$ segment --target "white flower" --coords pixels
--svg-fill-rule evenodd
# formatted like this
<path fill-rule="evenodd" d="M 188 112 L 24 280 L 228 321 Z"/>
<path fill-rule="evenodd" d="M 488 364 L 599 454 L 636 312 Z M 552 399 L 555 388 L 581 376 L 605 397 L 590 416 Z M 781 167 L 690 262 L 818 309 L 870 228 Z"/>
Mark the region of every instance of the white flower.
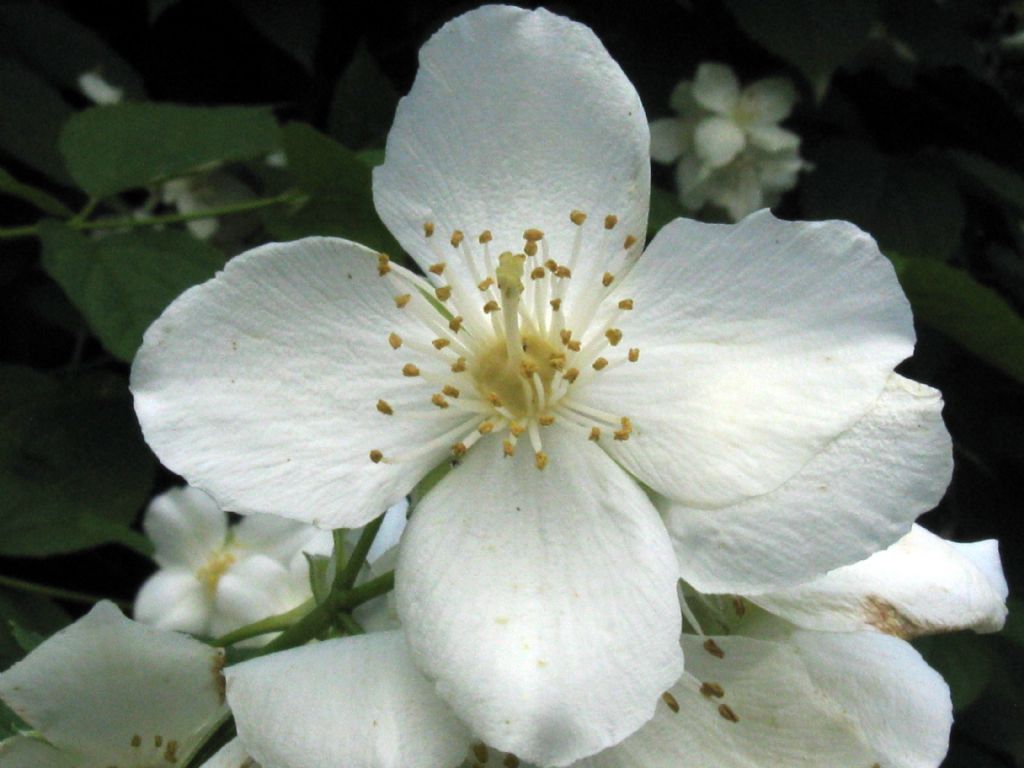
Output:
<path fill-rule="evenodd" d="M 138 624 L 125 618 L 111 603 L 102 602 L 81 619 L 47 639 L 22 660 L 0 675 L 0 698 L 36 731 L 0 741 L 0 764 L 7 768 L 97 768 L 111 766 L 139 768 L 165 768 L 172 763 L 183 764 L 225 714 L 223 690 L 223 652 L 187 637 Z"/>
<path fill-rule="evenodd" d="M 223 170 L 215 169 L 206 173 L 172 180 L 163 183 L 160 188 L 161 201 L 172 206 L 181 214 L 198 213 L 251 199 L 254 195 L 250 188 L 233 175 Z M 203 218 L 187 221 L 186 226 L 193 236 L 201 240 L 209 240 L 220 230 L 221 222 L 216 218 Z"/>
<path fill-rule="evenodd" d="M 488 743 L 539 764 L 564 765 L 622 740 L 652 716 L 659 697 L 682 673 L 677 578 L 730 591 L 787 587 L 866 557 L 906 534 L 914 518 L 940 500 L 952 461 L 937 393 L 891 374 L 914 347 L 910 312 L 891 267 L 868 236 L 844 222 L 788 223 L 761 212 L 732 227 L 675 220 L 640 255 L 649 199 L 649 130 L 637 93 L 589 29 L 547 12 L 485 6 L 446 25 L 425 45 L 414 89 L 401 103 L 374 186 L 376 209 L 426 275 L 424 279 L 354 242 L 322 238 L 264 246 L 235 258 L 218 277 L 183 294 L 148 331 L 133 368 L 132 389 L 146 438 L 164 462 L 234 511 L 276 513 L 326 527 L 358 527 L 403 496 L 431 469 L 447 459 L 458 465 L 422 498 L 401 541 L 395 592 L 412 658 L 459 718 Z M 660 514 L 637 480 L 670 500 Z"/>
<path fill-rule="evenodd" d="M 143 527 L 155 546 L 155 559 L 161 568 L 143 584 L 136 601 L 135 617 L 146 624 L 203 635 L 220 635 L 263 618 L 288 611 L 312 597 L 305 554 L 330 554 L 332 545 L 332 535 L 315 527 L 269 515 L 253 515 L 230 527 L 227 516 L 208 495 L 193 487 L 171 489 L 152 501 L 144 516 Z"/>
<path fill-rule="evenodd" d="M 79 88 L 84 96 L 97 105 L 107 105 L 119 103 L 124 99 L 124 89 L 111 84 L 97 71 L 82 72 L 77 79 Z"/>
<path fill-rule="evenodd" d="M 574 768 L 670 768 L 685 764 L 786 768 L 883 765 L 892 768 L 935 768 L 945 755 L 951 718 L 948 687 L 907 642 L 891 635 L 897 625 L 870 620 L 879 603 L 891 600 L 895 610 L 939 632 L 965 628 L 995 632 L 1004 620 L 1006 588 L 994 541 L 953 545 L 917 527 L 890 549 L 796 590 L 756 598 L 797 625 L 757 611 L 737 598 L 721 600 L 723 625 L 730 633 L 708 637 L 685 633 L 686 674 L 663 698 L 652 721 L 620 744 L 574 764 Z M 403 635 L 395 631 L 330 641 L 241 664 L 227 670 L 229 698 L 244 748 L 266 764 L 282 768 L 343 764 L 355 768 L 444 768 L 470 758 L 469 764 L 515 768 L 520 762 L 475 740 L 432 689 L 411 660 Z M 849 624 L 854 604 L 862 609 L 857 622 Z M 717 598 L 704 597 L 714 609 Z"/>
<path fill-rule="evenodd" d="M 658 119 L 651 123 L 651 154 L 655 161 L 668 164 L 677 163 L 676 178 L 680 200 L 688 210 L 696 212 L 710 202 L 724 209 L 734 222 L 752 212 L 777 202 L 783 193 L 794 187 L 799 172 L 807 166 L 799 154 L 800 137 L 777 125 L 788 116 L 797 98 L 796 90 L 787 78 L 772 78 L 757 81 L 742 89 L 732 69 L 724 64 L 705 62 L 698 68 L 694 81 L 681 81 L 671 95 L 670 104 L 680 117 Z"/>

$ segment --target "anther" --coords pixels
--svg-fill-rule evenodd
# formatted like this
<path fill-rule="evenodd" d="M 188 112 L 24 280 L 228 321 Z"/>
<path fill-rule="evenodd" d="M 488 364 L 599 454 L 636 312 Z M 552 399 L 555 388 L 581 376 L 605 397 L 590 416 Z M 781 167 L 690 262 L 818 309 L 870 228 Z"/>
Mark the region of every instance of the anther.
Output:
<path fill-rule="evenodd" d="M 392 348 L 397 350 L 402 344 L 402 340 L 400 336 L 396 333 L 392 332 L 388 338 L 389 343 Z"/>
<path fill-rule="evenodd" d="M 443 262 L 439 262 L 432 265 L 428 268 L 428 271 L 436 275 L 440 276 L 444 271 L 447 265 Z"/>
<path fill-rule="evenodd" d="M 534 373 L 538 373 L 539 369 L 536 363 L 528 359 L 523 359 L 520 365 L 520 372 L 525 378 L 530 379 Z"/>
<path fill-rule="evenodd" d="M 560 338 L 563 344 L 563 345 L 567 345 L 571 339 L 572 335 L 572 331 L 569 329 L 562 329 L 559 333 Z"/>
<path fill-rule="evenodd" d="M 530 273 L 530 278 L 534 280 L 541 279 L 545 277 L 546 273 L 545 269 L 542 267 L 535 267 Z"/>
<path fill-rule="evenodd" d="M 571 271 L 568 267 L 564 266 L 558 266 L 555 270 L 555 275 L 559 278 L 565 279 L 571 277 Z"/>
<path fill-rule="evenodd" d="M 451 286 L 446 285 L 440 286 L 435 289 L 435 294 L 438 299 L 443 302 L 447 301 L 451 296 L 452 290 Z"/>
<path fill-rule="evenodd" d="M 436 349 L 440 350 L 450 345 L 450 340 L 443 338 L 439 338 L 432 340 L 431 345 Z"/>
<path fill-rule="evenodd" d="M 141 736 L 137 734 L 134 734 L 130 742 L 132 747 L 137 748 L 141 746 Z"/>
<path fill-rule="evenodd" d="M 524 251 L 526 255 L 531 257 L 536 255 L 538 251 L 538 247 L 535 242 L 529 241 L 524 246 Z"/>
<path fill-rule="evenodd" d="M 557 261 L 556 263 L 553 259 L 549 259 L 543 264 L 549 271 L 553 273 L 557 270 L 558 266 Z"/>
<path fill-rule="evenodd" d="M 634 303 L 632 299 L 624 299 L 618 302 L 618 308 L 621 310 L 632 310 L 634 307 Z"/>
<path fill-rule="evenodd" d="M 417 366 L 411 363 L 408 363 L 403 366 L 402 371 L 403 375 L 407 377 L 413 377 L 418 376 L 420 372 Z"/>
<path fill-rule="evenodd" d="M 488 313 L 495 312 L 500 310 L 500 305 L 496 301 L 492 299 L 487 302 L 482 308 L 484 313 Z"/>
<path fill-rule="evenodd" d="M 462 316 L 454 316 L 448 323 L 449 329 L 456 333 L 461 329 L 464 319 Z"/>
<path fill-rule="evenodd" d="M 639 358 L 640 352 L 639 348 L 631 348 L 628 353 L 628 358 L 629 362 L 637 362 Z"/>
<path fill-rule="evenodd" d="M 480 291 L 486 291 L 495 283 L 494 279 L 490 277 L 486 277 L 477 286 Z"/>
<path fill-rule="evenodd" d="M 573 210 L 570 214 L 570 221 L 574 224 L 578 226 L 582 225 L 587 219 L 587 214 L 581 211 L 577 210 Z"/>
<path fill-rule="evenodd" d="M 512 435 L 517 438 L 523 434 L 527 429 L 515 422 L 510 422 L 509 426 L 509 430 Z"/>
<path fill-rule="evenodd" d="M 567 348 L 575 352 L 579 352 L 581 349 L 581 342 L 578 340 L 570 340 L 566 345 Z"/>
<path fill-rule="evenodd" d="M 572 383 L 578 378 L 580 372 L 576 367 L 571 368 L 563 374 L 563 378 Z"/>
<path fill-rule="evenodd" d="M 551 426 L 555 421 L 555 416 L 548 414 L 546 414 L 539 417 L 538 421 L 541 426 Z"/>
<path fill-rule="evenodd" d="M 720 704 L 718 708 L 719 714 L 725 719 L 731 722 L 735 723 L 739 721 L 738 717 L 732 709 L 727 704 Z"/>
<path fill-rule="evenodd" d="M 468 450 L 466 446 L 463 442 L 459 442 L 452 445 L 451 450 L 452 455 L 457 458 L 464 456 Z"/>
<path fill-rule="evenodd" d="M 673 713 L 678 713 L 680 709 L 678 702 L 671 692 L 666 691 L 662 694 L 661 698 Z"/>
<path fill-rule="evenodd" d="M 561 306 L 562 300 L 561 298 L 550 299 L 549 303 L 553 311 L 559 311 Z"/>
<path fill-rule="evenodd" d="M 623 248 L 627 250 L 631 248 L 637 241 L 636 237 L 632 235 L 628 235 L 625 239 L 623 243 Z"/>
<path fill-rule="evenodd" d="M 613 346 L 617 346 L 622 339 L 623 335 L 621 330 L 613 328 L 606 331 L 605 335 L 612 347 Z"/>
<path fill-rule="evenodd" d="M 460 390 L 452 385 L 449 384 L 444 386 L 442 390 L 443 394 L 449 397 L 454 398 L 460 398 Z"/>
<path fill-rule="evenodd" d="M 482 435 L 486 435 L 490 433 L 494 430 L 494 422 L 485 421 L 480 424 L 478 428 L 478 432 Z"/>
<path fill-rule="evenodd" d="M 510 457 L 514 456 L 515 452 L 515 446 L 510 440 L 504 440 L 503 443 L 503 453 L 505 457 Z"/>
<path fill-rule="evenodd" d="M 599 427 L 593 426 L 591 429 L 588 439 L 595 442 L 599 441 L 601 435 L 601 431 Z"/>
<path fill-rule="evenodd" d="M 602 283 L 604 287 L 610 286 L 614 280 L 614 275 L 609 272 L 605 272 L 602 278 Z"/>
<path fill-rule="evenodd" d="M 485 764 L 488 762 L 488 748 L 481 742 L 477 742 L 472 745 L 472 750 L 474 755 L 479 762 Z"/>
<path fill-rule="evenodd" d="M 700 687 L 700 693 L 707 698 L 722 698 L 725 692 L 723 688 L 720 684 L 711 682 L 703 682 Z"/>
<path fill-rule="evenodd" d="M 535 242 L 543 239 L 544 233 L 540 229 L 534 228 L 528 228 L 523 233 L 523 239 L 529 242 Z"/>
<path fill-rule="evenodd" d="M 391 271 L 389 255 L 381 252 L 378 256 L 378 275 L 383 276 Z"/>
<path fill-rule="evenodd" d="M 374 449 L 369 452 L 369 457 L 372 462 L 376 464 L 381 462 L 383 458 L 383 454 L 380 450 Z"/>
<path fill-rule="evenodd" d="M 633 428 L 630 419 L 626 417 L 622 417 L 620 421 L 621 429 L 614 432 L 613 436 L 615 440 L 623 441 L 628 440 Z"/>
<path fill-rule="evenodd" d="M 548 455 L 543 451 L 539 451 L 535 453 L 535 465 L 538 470 L 543 470 L 547 466 L 548 460 Z"/>
<path fill-rule="evenodd" d="M 502 407 L 503 404 L 499 396 L 495 392 L 490 392 L 486 399 L 496 408 Z"/>
<path fill-rule="evenodd" d="M 712 638 L 707 638 L 702 647 L 711 655 L 719 659 L 724 658 L 724 652 Z"/>
<path fill-rule="evenodd" d="M 435 227 L 432 222 L 425 222 L 423 225 L 424 234 L 427 238 L 431 237 L 434 233 Z"/>
<path fill-rule="evenodd" d="M 593 369 L 598 371 L 603 370 L 608 364 L 608 360 L 603 357 L 598 357 L 592 364 Z"/>
<path fill-rule="evenodd" d="M 610 230 L 614 228 L 618 222 L 618 218 L 614 215 L 610 214 L 605 217 L 604 222 L 604 226 L 606 230 Z"/>
<path fill-rule="evenodd" d="M 412 297 L 411 294 L 402 294 L 397 296 L 396 296 L 394 300 L 397 307 L 401 309 L 405 307 L 410 301 Z"/>
<path fill-rule="evenodd" d="M 467 366 L 465 358 L 460 356 L 450 367 L 450 370 L 455 373 L 465 372 Z"/>
<path fill-rule="evenodd" d="M 154 735 L 154 746 L 158 748 L 163 745 L 163 739 L 162 735 Z"/>
<path fill-rule="evenodd" d="M 489 230 L 485 230 L 479 235 L 478 240 L 480 244 L 487 244 L 493 239 L 492 234 Z"/>
<path fill-rule="evenodd" d="M 450 241 L 450 244 L 454 247 L 459 247 L 462 242 L 464 238 L 464 233 L 459 230 L 455 230 L 452 234 Z"/>
<path fill-rule="evenodd" d="M 435 393 L 431 398 L 431 403 L 439 408 L 444 409 L 448 408 L 449 404 L 447 400 L 442 393 Z"/>
<path fill-rule="evenodd" d="M 737 616 L 740 617 L 744 616 L 746 612 L 746 605 L 744 599 L 738 596 L 733 596 L 732 601 L 733 608 Z"/>
<path fill-rule="evenodd" d="M 381 399 L 377 401 L 376 406 L 377 410 L 383 414 L 388 415 L 393 415 L 393 409 L 385 400 Z"/>

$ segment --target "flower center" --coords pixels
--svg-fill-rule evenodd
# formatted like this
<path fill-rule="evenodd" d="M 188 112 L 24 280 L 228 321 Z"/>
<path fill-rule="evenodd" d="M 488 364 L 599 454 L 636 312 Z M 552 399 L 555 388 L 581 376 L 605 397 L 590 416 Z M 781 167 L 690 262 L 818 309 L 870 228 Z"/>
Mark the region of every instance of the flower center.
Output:
<path fill-rule="evenodd" d="M 476 384 L 477 391 L 485 401 L 494 395 L 518 421 L 527 421 L 538 416 L 543 404 L 551 397 L 553 381 L 557 372 L 555 363 L 564 357 L 545 338 L 528 333 L 521 336 L 521 357 L 517 360 L 510 359 L 506 341 L 502 339 L 477 355 L 469 370 Z M 541 382 L 541 393 L 537 392 L 532 378 L 535 373 Z"/>
<path fill-rule="evenodd" d="M 206 589 L 209 594 L 214 594 L 220 579 L 237 560 L 236 555 L 226 549 L 221 549 L 212 554 L 208 561 L 196 571 L 196 576 Z"/>

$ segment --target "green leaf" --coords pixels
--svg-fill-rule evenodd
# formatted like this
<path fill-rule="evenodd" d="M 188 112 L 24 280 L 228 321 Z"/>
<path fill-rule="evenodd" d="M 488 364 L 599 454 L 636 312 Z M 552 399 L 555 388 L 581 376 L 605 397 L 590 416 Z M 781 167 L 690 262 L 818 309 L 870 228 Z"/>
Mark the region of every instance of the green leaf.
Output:
<path fill-rule="evenodd" d="M 67 625 L 70 621 L 68 614 L 55 603 L 48 599 L 33 595 L 27 595 L 12 590 L 0 589 L 0 671 L 4 670 L 27 653 L 41 640 Z"/>
<path fill-rule="evenodd" d="M 60 148 L 72 176 L 79 186 L 93 196 L 100 197 L 193 173 L 220 163 L 260 157 L 277 148 L 278 129 L 271 114 L 267 109 L 251 107 L 228 107 L 208 108 L 148 103 L 125 103 L 91 108 L 76 114 L 69 120 L 60 136 Z"/>
<path fill-rule="evenodd" d="M 675 194 L 659 187 L 651 187 L 650 206 L 647 231 L 649 239 L 657 235 L 661 228 L 673 220 L 686 215 L 679 200 Z"/>
<path fill-rule="evenodd" d="M 350 148 L 361 148 L 373 144 L 381 144 L 392 123 L 398 101 L 398 94 L 392 83 L 380 69 L 362 42 L 356 49 L 352 60 L 337 82 L 333 96 L 328 121 L 328 132 Z"/>
<path fill-rule="evenodd" d="M 314 67 L 314 57 L 321 27 L 321 10 L 317 0 L 290 0 L 286 4 L 275 0 L 231 0 L 231 4 L 265 37 L 276 46 L 287 53 L 312 74 Z"/>
<path fill-rule="evenodd" d="M 946 260 L 958 246 L 965 219 L 963 204 L 955 184 L 933 163 L 924 158 L 887 157 L 862 143 L 843 139 L 824 142 L 813 154 L 814 171 L 806 176 L 801 188 L 801 200 L 804 214 L 811 219 L 845 219 L 853 222 L 874 236 L 883 250 L 892 250 L 907 256 Z"/>
<path fill-rule="evenodd" d="M 1014 208 L 1019 215 L 1024 215 L 1024 177 L 1014 171 L 994 163 L 978 155 L 952 149 L 945 154 L 953 165 L 974 188 L 978 189 L 996 201 Z"/>
<path fill-rule="evenodd" d="M 1006 623 L 1001 633 L 1001 635 L 1024 650 L 1024 599 L 1012 597 L 1007 600 L 1008 613 Z"/>
<path fill-rule="evenodd" d="M 877 15 L 875 3 L 869 0 L 749 0 L 726 0 L 726 5 L 746 33 L 770 51 L 797 67 L 809 81 L 818 100 L 823 98 L 835 70 L 852 59 L 865 44 Z"/>
<path fill-rule="evenodd" d="M 181 230 L 134 230 L 91 238 L 63 225 L 51 222 L 41 225 L 42 266 L 55 279 L 107 349 L 124 361 L 131 361 L 141 342 L 144 331 L 172 300 L 191 286 L 209 279 L 224 265 L 225 257 L 219 250 Z"/>
<path fill-rule="evenodd" d="M 85 72 L 98 71 L 111 85 L 121 88 L 131 97 L 142 98 L 144 93 L 141 79 L 130 64 L 113 51 L 96 33 L 50 5 L 39 2 L 19 2 L 0 4 L 0 48 L 59 86 L 78 91 L 78 77 Z"/>
<path fill-rule="evenodd" d="M 33 205 L 43 212 L 59 217 L 69 217 L 73 215 L 72 211 L 59 201 L 46 192 L 35 187 L 20 182 L 4 169 L 0 167 L 0 193 L 21 199 Z"/>
<path fill-rule="evenodd" d="M 916 320 L 932 327 L 982 359 L 1024 383 L 1024 319 L 996 292 L 978 283 L 965 272 L 931 260 L 906 258 L 890 253 L 900 282 L 912 306 Z"/>
<path fill-rule="evenodd" d="M 148 0 L 148 19 L 150 24 L 154 24 L 164 13 L 172 7 L 180 2 L 180 0 Z"/>
<path fill-rule="evenodd" d="M 996 667 L 996 658 L 987 638 L 967 631 L 919 638 L 912 643 L 929 664 L 943 676 L 950 688 L 954 711 L 961 711 L 978 699 L 991 679 Z"/>
<path fill-rule="evenodd" d="M 125 380 L 111 374 L 93 374 L 65 381 L 22 366 L 4 366 L 0 368 L 0 555 L 40 556 L 73 551 L 112 541 L 135 541 L 129 526 L 148 498 L 156 465 L 140 435 Z"/>
<path fill-rule="evenodd" d="M 288 169 L 299 188 L 310 196 L 305 202 L 291 209 L 275 208 L 264 211 L 264 223 L 275 238 L 289 240 L 314 235 L 329 235 L 343 237 L 375 249 L 395 255 L 400 253 L 400 247 L 381 222 L 374 207 L 372 193 L 371 168 L 354 153 L 306 124 L 292 122 L 282 130 L 282 141 L 288 160 Z"/>
<path fill-rule="evenodd" d="M 70 179 L 57 146 L 61 127 L 73 112 L 56 90 L 41 77 L 13 59 L 0 58 L 0 125 L 0 150 L 9 154 L 28 166 L 63 184 L 70 184 Z"/>

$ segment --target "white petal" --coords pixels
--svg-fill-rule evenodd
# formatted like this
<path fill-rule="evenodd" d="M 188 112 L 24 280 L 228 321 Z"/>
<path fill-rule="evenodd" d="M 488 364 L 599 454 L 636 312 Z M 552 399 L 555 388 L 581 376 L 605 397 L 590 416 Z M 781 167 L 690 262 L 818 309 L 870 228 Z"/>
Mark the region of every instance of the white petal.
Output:
<path fill-rule="evenodd" d="M 676 118 L 663 118 L 652 121 L 650 125 L 651 141 L 651 156 L 654 161 L 661 163 L 672 163 L 686 150 L 689 142 L 689 137 L 682 121 Z"/>
<path fill-rule="evenodd" d="M 768 152 L 775 152 L 798 149 L 800 143 L 800 138 L 797 134 L 774 125 L 754 125 L 747 128 L 747 135 L 751 144 Z"/>
<path fill-rule="evenodd" d="M 560 766 L 621 740 L 651 717 L 658 697 L 680 674 L 683 662 L 677 642 L 680 620 L 674 559 L 663 525 L 642 490 L 582 435 L 555 426 L 543 440 L 550 459 L 545 471 L 535 470 L 531 453 L 521 446 L 514 459 L 503 459 L 497 438 L 486 438 L 421 501 L 409 521 L 400 546 L 396 593 L 398 608 L 417 663 L 438 685 L 438 692 L 486 743 L 537 764 Z"/>
<path fill-rule="evenodd" d="M 698 155 L 705 163 L 713 168 L 720 168 L 730 163 L 744 147 L 746 143 L 746 137 L 743 131 L 733 120 L 724 117 L 712 116 L 700 121 L 696 127 L 694 137 L 694 146 Z"/>
<path fill-rule="evenodd" d="M 769 78 L 757 81 L 744 88 L 739 98 L 738 111 L 750 117 L 755 124 L 763 125 L 780 122 L 788 117 L 799 96 L 792 82 L 786 78 Z"/>
<path fill-rule="evenodd" d="M 104 601 L 76 623 L 52 636 L 0 676 L 0 696 L 19 715 L 56 746 L 82 755 L 88 765 L 130 765 L 155 763 L 164 755 L 186 755 L 223 711 L 220 672 L 224 652 L 179 634 L 154 629 L 124 618 L 112 604 Z"/>
<path fill-rule="evenodd" d="M 997 632 L 1005 623 L 1007 587 L 1003 576 L 996 542 L 991 540 L 974 544 L 958 544 L 946 541 L 915 524 L 910 533 L 889 548 L 853 565 L 841 568 L 804 585 L 751 598 L 760 606 L 804 628 L 831 631 L 877 630 L 905 638 L 926 634 L 971 628 L 980 631 Z"/>
<path fill-rule="evenodd" d="M 165 630 L 173 630 L 200 635 L 208 634 L 212 605 L 212 597 L 204 584 L 190 571 L 182 569 L 168 569 L 158 571 L 143 584 L 136 598 L 133 613 L 137 621 Z"/>
<path fill-rule="evenodd" d="M 402 533 L 406 525 L 409 505 L 408 499 L 404 499 L 387 510 L 384 520 L 367 554 L 367 562 L 373 566 L 384 554 L 398 545 Z"/>
<path fill-rule="evenodd" d="M 764 199 L 756 170 L 749 162 L 745 161 L 723 168 L 708 178 L 707 193 L 709 200 L 725 210 L 732 221 L 739 221 L 751 213 L 764 207 Z"/>
<path fill-rule="evenodd" d="M 295 555 L 305 552 L 312 554 L 330 554 L 333 544 L 332 534 L 309 525 L 285 519 L 275 515 L 254 514 L 246 517 L 232 528 L 233 546 L 245 553 L 257 553 L 272 558 L 285 565 L 289 564 Z"/>
<path fill-rule="evenodd" d="M 64 753 L 45 742 L 29 736 L 17 735 L 0 742 L 0 764 L 5 768 L 81 768 L 72 756 Z"/>
<path fill-rule="evenodd" d="M 270 616 L 282 613 L 296 607 L 312 596 L 308 580 L 308 569 L 299 568 L 293 571 L 272 558 L 262 555 L 253 555 L 242 560 L 232 567 L 220 578 L 214 603 L 211 630 L 215 637 Z M 262 636 L 256 644 L 261 644 L 267 640 Z"/>
<path fill-rule="evenodd" d="M 577 228 L 568 219 L 574 209 L 582 210 L 598 223 L 608 214 L 616 214 L 621 232 L 644 239 L 650 187 L 650 138 L 645 114 L 636 91 L 590 29 L 544 10 L 530 11 L 504 6 L 487 6 L 450 21 L 420 49 L 420 68 L 411 92 L 400 102 L 387 144 L 386 163 L 374 170 L 374 197 L 379 214 L 406 250 L 424 267 L 438 260 L 423 237 L 423 222 L 435 222 L 444 256 L 454 253 L 447 242 L 452 230 L 463 230 L 472 241 L 484 229 L 493 232 L 492 252 L 523 250 L 523 230 L 536 227 L 545 232 L 558 261 L 566 260 Z M 603 273 L 605 266 L 596 259 L 579 261 L 573 278 Z M 451 259 L 445 276 L 468 281 L 468 272 L 458 259 Z"/>
<path fill-rule="evenodd" d="M 727 113 L 734 109 L 738 103 L 740 94 L 739 83 L 733 70 L 728 65 L 712 62 L 705 62 L 698 67 L 693 84 L 692 94 L 696 101 L 706 109 L 721 114 Z"/>
<path fill-rule="evenodd" d="M 163 567 L 180 566 L 197 569 L 203 566 L 212 552 L 224 545 L 227 529 L 227 517 L 212 498 L 199 489 L 185 486 L 169 490 L 153 499 L 146 511 L 143 521 L 144 532 L 155 545 L 154 559 Z"/>
<path fill-rule="evenodd" d="M 449 371 L 439 357 L 411 350 L 408 342 L 396 351 L 387 344 L 390 331 L 428 351 L 433 334 L 394 304 L 389 280 L 377 276 L 377 254 L 344 240 L 312 238 L 291 243 L 266 245 L 236 257 L 215 279 L 187 291 L 150 327 L 133 365 L 132 382 L 136 410 L 149 444 L 167 466 L 213 494 L 226 509 L 245 513 L 268 512 L 329 527 L 354 527 L 369 520 L 400 499 L 449 452 L 450 442 L 402 463 L 371 463 L 370 450 L 382 450 L 386 456 L 415 449 L 459 424 L 466 414 L 453 408 L 443 413 L 429 403 L 433 389 L 420 377 L 403 377 L 402 364 L 413 362 L 422 370 Z M 392 405 L 395 416 L 386 416 L 376 409 L 379 398 Z M 417 411 L 423 418 L 400 418 Z"/>
<path fill-rule="evenodd" d="M 310 768 L 314 766 L 345 766 L 349 768 L 443 768 L 461 763 L 471 735 L 434 693 L 433 688 L 412 663 L 402 633 L 395 631 L 331 640 L 256 659 L 227 669 L 228 697 L 242 743 L 250 754 L 262 764 L 276 768 Z"/>
<path fill-rule="evenodd" d="M 616 295 L 635 299 L 636 309 L 621 320 L 624 345 L 641 349 L 638 363 L 611 369 L 595 377 L 575 395 L 586 404 L 631 418 L 635 434 L 627 441 L 602 443 L 626 468 L 659 493 L 693 506 L 718 507 L 775 489 L 872 408 L 894 366 L 912 352 L 914 336 L 909 305 L 888 262 L 868 235 L 844 222 L 784 222 L 764 210 L 735 225 L 710 225 L 680 218 L 663 228 Z"/>
<path fill-rule="evenodd" d="M 939 503 L 952 472 L 951 441 L 941 418 L 941 398 L 937 391 L 892 373 L 886 390 L 871 410 L 778 489 L 722 509 L 704 510 L 671 504 L 660 504 L 678 553 L 682 577 L 702 592 L 741 592 L 756 594 L 805 581 L 839 566 L 854 563 L 893 543 L 910 529 L 913 519 Z"/>
<path fill-rule="evenodd" d="M 792 150 L 773 154 L 766 157 L 757 158 L 757 171 L 761 187 L 766 192 L 771 193 L 788 191 L 793 188 L 796 184 L 798 174 L 808 166 L 800 156 L 798 150 Z"/>
<path fill-rule="evenodd" d="M 260 768 L 259 764 L 255 763 L 245 750 L 240 739 L 235 738 L 222 747 L 216 754 L 203 764 L 201 768 Z"/>

